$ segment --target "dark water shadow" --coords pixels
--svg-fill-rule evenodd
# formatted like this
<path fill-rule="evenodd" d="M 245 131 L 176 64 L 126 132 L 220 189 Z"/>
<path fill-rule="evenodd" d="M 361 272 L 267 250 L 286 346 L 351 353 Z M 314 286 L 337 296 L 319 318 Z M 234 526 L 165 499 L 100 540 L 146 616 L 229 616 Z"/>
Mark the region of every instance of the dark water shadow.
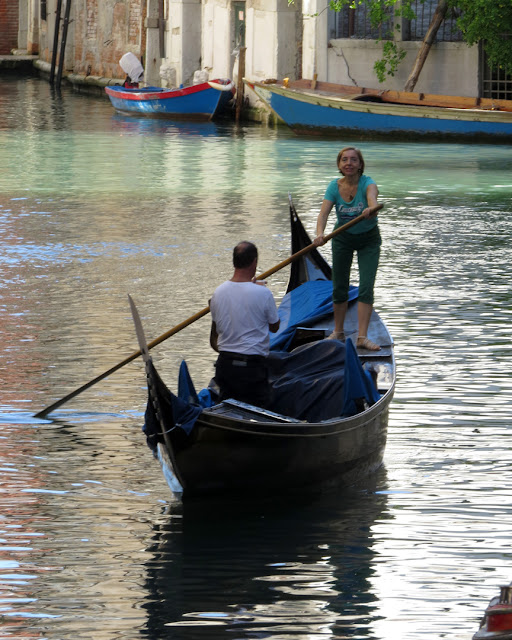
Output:
<path fill-rule="evenodd" d="M 139 635 L 151 638 L 286 638 L 309 638 L 324 633 L 338 637 L 372 637 L 370 627 L 377 614 L 376 599 L 372 593 L 371 578 L 375 570 L 372 527 L 379 519 L 391 517 L 386 512 L 386 475 L 383 469 L 374 480 L 372 487 L 356 488 L 313 498 L 285 498 L 264 502 L 205 502 L 170 506 L 155 529 L 153 546 L 146 550 L 154 556 L 147 566 L 148 601 L 143 605 L 147 613 L 147 626 Z"/>

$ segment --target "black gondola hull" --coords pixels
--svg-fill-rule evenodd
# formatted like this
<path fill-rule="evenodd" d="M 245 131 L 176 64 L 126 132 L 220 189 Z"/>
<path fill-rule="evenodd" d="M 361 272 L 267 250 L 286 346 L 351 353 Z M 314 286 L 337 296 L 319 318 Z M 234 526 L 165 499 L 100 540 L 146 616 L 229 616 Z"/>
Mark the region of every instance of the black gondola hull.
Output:
<path fill-rule="evenodd" d="M 223 419 L 203 413 L 198 420 L 191 435 L 186 438 L 175 430 L 170 433 L 174 459 L 173 470 L 183 488 L 183 497 L 216 494 L 250 493 L 264 495 L 295 491 L 318 490 L 352 485 L 375 472 L 382 464 L 387 439 L 388 409 L 393 393 L 392 389 L 370 411 L 335 423 L 303 424 L 259 423 Z"/>

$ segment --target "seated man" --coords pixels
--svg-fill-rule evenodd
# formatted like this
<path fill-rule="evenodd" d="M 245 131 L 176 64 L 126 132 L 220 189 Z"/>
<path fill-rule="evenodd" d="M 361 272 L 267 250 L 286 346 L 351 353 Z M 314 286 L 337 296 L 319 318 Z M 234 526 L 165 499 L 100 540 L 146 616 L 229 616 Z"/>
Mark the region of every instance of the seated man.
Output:
<path fill-rule="evenodd" d="M 268 405 L 270 392 L 266 359 L 269 353 L 269 332 L 277 332 L 280 322 L 275 302 L 272 293 L 261 283 L 255 283 L 258 254 L 256 246 L 244 240 L 234 248 L 233 255 L 234 274 L 230 280 L 223 283 L 215 291 L 210 302 L 212 321 L 210 344 L 219 354 L 215 367 L 216 371 L 215 379 L 220 388 L 220 399 L 232 398 L 262 407 Z"/>

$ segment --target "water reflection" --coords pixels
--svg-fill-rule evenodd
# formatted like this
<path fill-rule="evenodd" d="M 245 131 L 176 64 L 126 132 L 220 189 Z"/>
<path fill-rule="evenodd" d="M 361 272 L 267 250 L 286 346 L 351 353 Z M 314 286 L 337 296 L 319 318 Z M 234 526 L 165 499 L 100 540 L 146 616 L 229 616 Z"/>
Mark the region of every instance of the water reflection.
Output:
<path fill-rule="evenodd" d="M 154 542 L 148 550 L 155 556 L 147 565 L 149 601 L 145 606 L 148 614 L 147 629 L 149 637 L 157 638 L 178 633 L 180 638 L 219 638 L 219 626 L 223 633 L 235 632 L 241 637 L 263 636 L 305 638 L 318 637 L 372 637 L 370 627 L 376 615 L 376 604 L 368 589 L 370 578 L 374 571 L 373 528 L 386 514 L 386 494 L 366 491 L 353 491 L 315 499 L 314 503 L 306 504 L 301 500 L 263 504 L 213 504 L 197 503 L 171 508 L 168 521 L 161 521 L 155 531 Z M 215 588 L 204 578 L 215 575 Z"/>
<path fill-rule="evenodd" d="M 113 111 L 112 120 L 112 130 L 119 133 L 132 135 L 136 136 L 141 135 L 153 135 L 175 137 L 183 136 L 194 137 L 221 136 L 225 129 L 222 124 L 214 121 L 200 122 L 191 122 L 176 120 L 168 120 L 160 118 L 155 118 L 143 117 L 135 115 L 126 115 Z"/>

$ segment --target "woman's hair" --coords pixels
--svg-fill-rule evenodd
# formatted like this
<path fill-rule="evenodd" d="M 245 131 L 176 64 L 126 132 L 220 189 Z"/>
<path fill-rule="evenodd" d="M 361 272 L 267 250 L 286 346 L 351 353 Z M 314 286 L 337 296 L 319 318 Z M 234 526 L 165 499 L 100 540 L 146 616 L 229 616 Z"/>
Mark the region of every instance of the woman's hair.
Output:
<path fill-rule="evenodd" d="M 342 157 L 345 152 L 351 150 L 356 152 L 359 158 L 361 164 L 360 169 L 360 176 L 364 173 L 365 164 L 363 156 L 361 150 L 353 146 L 349 146 L 342 149 L 337 156 L 337 160 L 336 164 L 341 174 L 342 172 L 339 168 L 339 164 Z"/>

